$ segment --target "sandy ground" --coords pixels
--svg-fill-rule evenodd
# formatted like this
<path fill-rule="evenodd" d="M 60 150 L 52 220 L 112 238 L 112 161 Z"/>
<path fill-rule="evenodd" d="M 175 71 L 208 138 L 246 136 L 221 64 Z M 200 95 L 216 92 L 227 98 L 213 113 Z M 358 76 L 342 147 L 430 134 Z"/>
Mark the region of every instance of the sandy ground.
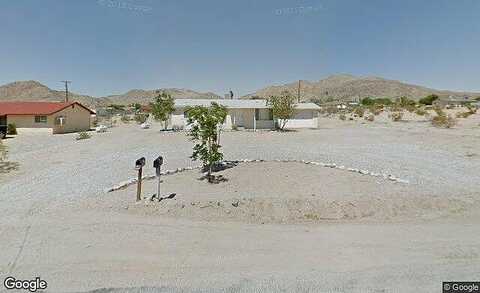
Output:
<path fill-rule="evenodd" d="M 134 186 L 117 192 L 103 193 L 105 188 L 136 175 L 132 165 L 135 159 L 144 154 L 149 162 L 160 153 L 166 157 L 166 169 L 198 165 L 188 159 L 192 145 L 183 134 L 163 134 L 154 129 L 143 131 L 132 125 L 111 129 L 110 133 L 96 134 L 87 141 L 75 141 L 74 135 L 46 136 L 40 133 L 27 133 L 5 141 L 10 148 L 10 160 L 20 163 L 19 171 L 0 175 L 0 277 L 11 275 L 21 279 L 39 276 L 48 281 L 50 292 L 83 292 L 103 288 L 125 288 L 134 292 L 437 292 L 444 280 L 470 280 L 480 276 L 480 243 L 478 203 L 478 174 L 480 170 L 479 114 L 460 122 L 455 129 L 436 129 L 423 122 L 368 123 L 322 119 L 321 129 L 286 133 L 256 132 L 226 132 L 222 137 L 226 158 L 231 160 L 247 158 L 315 160 L 392 174 L 409 180 L 411 184 L 401 184 L 339 170 L 293 163 L 275 163 L 243 164 L 222 172 L 227 181 L 212 186 L 198 180 L 199 174 L 193 171 L 163 177 L 165 195 L 176 192 L 175 199 L 134 204 Z M 145 182 L 144 194 L 155 193 L 155 180 Z M 97 292 L 124 292 L 120 289 L 103 290 Z"/>

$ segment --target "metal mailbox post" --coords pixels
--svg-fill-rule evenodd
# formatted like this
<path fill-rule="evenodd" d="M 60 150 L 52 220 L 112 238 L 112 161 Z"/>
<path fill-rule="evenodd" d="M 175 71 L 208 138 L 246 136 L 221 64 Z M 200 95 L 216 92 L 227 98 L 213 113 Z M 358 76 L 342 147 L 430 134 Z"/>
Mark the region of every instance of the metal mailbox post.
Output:
<path fill-rule="evenodd" d="M 143 168 L 145 165 L 145 157 L 141 157 L 143 158 L 137 159 L 135 165 L 135 169 L 138 170 L 137 190 L 137 195 L 136 200 L 139 201 L 141 200 L 141 196 L 142 178 L 142 172 Z"/>
<path fill-rule="evenodd" d="M 158 178 L 157 198 L 158 201 L 162 200 L 161 199 L 160 187 L 161 177 L 161 167 L 163 163 L 163 158 L 164 157 L 160 156 L 158 158 L 154 160 L 153 165 L 153 166 L 156 170 L 156 174 Z"/>

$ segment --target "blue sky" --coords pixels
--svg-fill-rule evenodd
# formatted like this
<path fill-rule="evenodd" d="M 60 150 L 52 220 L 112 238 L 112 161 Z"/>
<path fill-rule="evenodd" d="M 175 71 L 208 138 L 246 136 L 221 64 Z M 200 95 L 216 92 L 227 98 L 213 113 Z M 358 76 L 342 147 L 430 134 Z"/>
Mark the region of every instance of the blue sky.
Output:
<path fill-rule="evenodd" d="M 373 75 L 443 89 L 480 91 L 480 0 L 342 0 L 314 1 L 272 0 L 212 1 L 110 0 L 54 1 L 0 0 L 0 84 L 20 80 L 37 80 L 54 89 L 63 89 L 60 80 L 72 80 L 71 91 L 98 96 L 121 93 L 134 88 L 150 89 L 164 87 L 179 87 L 224 94 L 230 89 L 239 94 L 246 94 L 271 84 L 280 84 L 297 80 L 318 80 L 332 74 L 346 73 L 364 76 Z"/>

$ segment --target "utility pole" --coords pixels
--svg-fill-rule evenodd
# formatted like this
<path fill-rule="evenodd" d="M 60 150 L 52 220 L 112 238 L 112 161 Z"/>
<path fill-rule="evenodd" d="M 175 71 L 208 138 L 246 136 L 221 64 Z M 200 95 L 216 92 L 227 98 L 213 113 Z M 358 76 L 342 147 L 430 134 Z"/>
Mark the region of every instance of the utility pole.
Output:
<path fill-rule="evenodd" d="M 298 83 L 298 88 L 297 99 L 298 101 L 297 100 L 298 103 L 302 102 L 300 101 L 301 85 L 301 80 L 299 80 Z"/>
<path fill-rule="evenodd" d="M 59 81 L 65 84 L 65 102 L 68 102 L 68 84 L 72 82 L 71 81 L 66 80 L 62 81 Z"/>

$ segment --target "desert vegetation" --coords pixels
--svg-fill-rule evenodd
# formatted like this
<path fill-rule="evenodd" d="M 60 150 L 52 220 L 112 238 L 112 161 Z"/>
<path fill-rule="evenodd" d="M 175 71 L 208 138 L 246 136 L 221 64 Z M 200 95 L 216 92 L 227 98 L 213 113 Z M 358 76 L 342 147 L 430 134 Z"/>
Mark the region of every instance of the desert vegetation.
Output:
<path fill-rule="evenodd" d="M 441 128 L 451 128 L 455 126 L 456 124 L 456 120 L 453 116 L 449 115 L 448 115 L 439 107 L 435 107 L 434 109 L 437 115 L 433 117 L 431 122 L 433 126 Z"/>
<path fill-rule="evenodd" d="M 191 157 L 194 160 L 201 160 L 205 170 L 206 168 L 208 182 L 212 183 L 216 180 L 212 175 L 212 171 L 215 164 L 223 160 L 223 155 L 220 149 L 220 135 L 221 129 L 219 126 L 225 121 L 227 114 L 227 109 L 225 107 L 213 102 L 210 107 L 196 106 L 187 109 L 187 123 L 191 127 L 188 134 L 195 143 Z"/>
<path fill-rule="evenodd" d="M 17 135 L 17 131 L 16 124 L 14 123 L 9 123 L 7 126 L 7 134 L 10 135 Z"/>
<path fill-rule="evenodd" d="M 155 120 L 159 121 L 164 123 L 164 129 L 166 130 L 168 127 L 168 121 L 170 116 L 175 110 L 173 97 L 165 92 L 163 92 L 156 96 L 154 101 L 151 105 L 152 109 L 152 114 Z"/>
<path fill-rule="evenodd" d="M 81 140 L 90 139 L 91 137 L 91 135 L 87 132 L 83 131 L 83 132 L 78 133 L 78 136 L 77 134 L 76 140 Z"/>
<path fill-rule="evenodd" d="M 288 92 L 284 92 L 279 96 L 272 96 L 268 99 L 268 103 L 272 108 L 274 118 L 278 119 L 281 121 L 279 125 L 278 124 L 279 130 L 284 130 L 287 123 L 293 116 L 295 112 L 295 98 Z"/>

